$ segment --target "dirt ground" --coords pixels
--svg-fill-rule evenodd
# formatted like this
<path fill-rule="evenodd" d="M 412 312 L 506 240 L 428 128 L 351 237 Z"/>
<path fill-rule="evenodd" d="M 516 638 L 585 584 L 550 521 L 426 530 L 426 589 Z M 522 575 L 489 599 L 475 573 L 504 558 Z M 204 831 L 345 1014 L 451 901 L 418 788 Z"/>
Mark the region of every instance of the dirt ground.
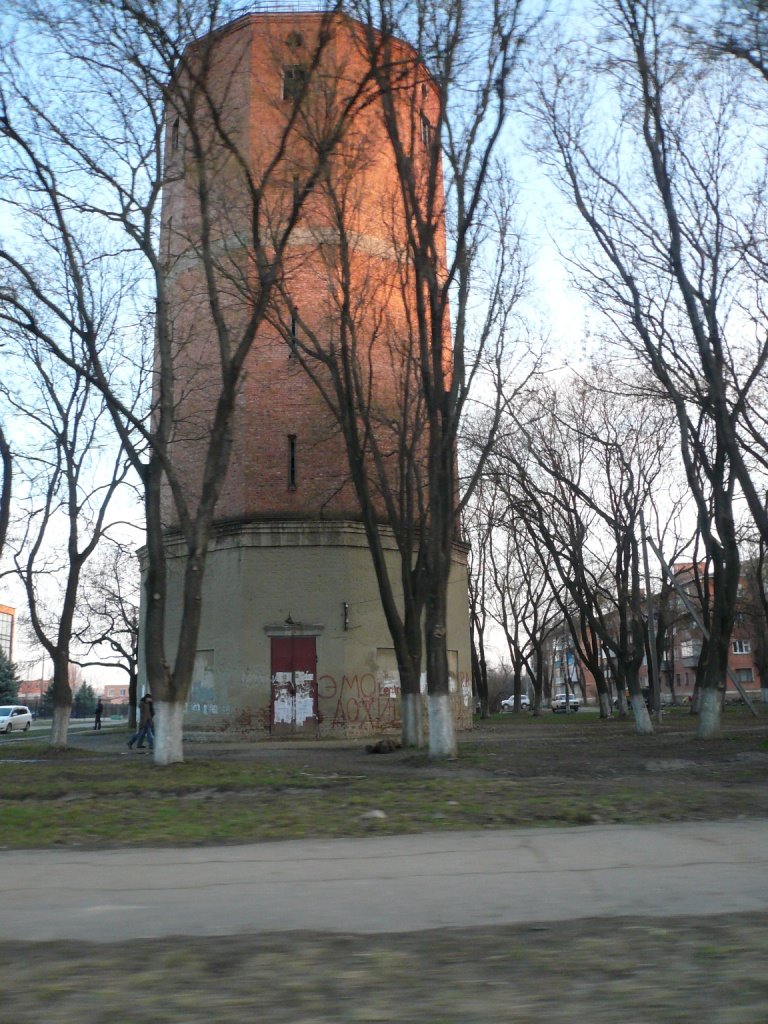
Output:
<path fill-rule="evenodd" d="M 231 757 L 257 756 L 288 764 L 300 764 L 327 771 L 349 772 L 351 766 L 370 775 L 412 774 L 415 765 L 421 774 L 469 777 L 490 773 L 525 781 L 595 782 L 609 789 L 618 779 L 661 778 L 662 788 L 672 786 L 679 794 L 690 796 L 702 787 L 704 780 L 747 784 L 758 777 L 751 770 L 761 764 L 768 770 L 768 712 L 762 710 L 756 719 L 742 706 L 723 712 L 721 736 L 704 741 L 696 737 L 697 719 L 683 710 L 667 712 L 651 736 L 638 736 L 632 718 L 600 721 L 594 713 L 580 712 L 566 719 L 564 715 L 543 715 L 541 724 L 528 715 L 496 715 L 485 721 L 476 718 L 473 730 L 459 735 L 460 757 L 450 762 L 430 762 L 425 755 L 400 750 L 378 755 L 367 754 L 365 742 L 289 742 L 213 746 L 187 742 L 185 756 L 210 756 L 213 748 Z M 722 796 L 722 810 L 727 815 L 727 789 Z"/>
<path fill-rule="evenodd" d="M 1 1024 L 121 1024 L 129 1021 L 144 1024 L 358 1024 L 362 1022 L 425 1024 L 681 1024 L 764 1024 L 768 1017 L 768 916 L 730 915 L 716 918 L 587 920 L 533 927 L 503 927 L 378 936 L 303 933 L 123 943 L 109 946 L 79 944 L 1 945 L 4 984 L 0 1013 Z"/>
<path fill-rule="evenodd" d="M 112 944 L 0 944 L 4 984 L 0 1008 L 0 1024 L 119 1024 L 124 1021 L 164 1024 L 222 1024 L 263 1021 L 273 1024 L 345 1024 L 355 1022 L 406 1022 L 410 1024 L 481 1024 L 543 1022 L 550 1024 L 766 1024 L 768 1017 L 768 914 L 735 914 L 718 917 L 662 919 L 590 919 L 546 925 L 436 931 L 421 934 L 336 936 L 310 933 L 165 940 Z M 768 815 L 768 718 L 752 719 L 741 709 L 726 715 L 721 739 L 697 741 L 690 719 L 671 715 L 653 737 L 636 737 L 630 723 L 576 720 L 542 724 L 496 718 L 463 738 L 461 759 L 441 766 L 404 751 L 369 756 L 360 744 L 221 745 L 216 756 L 227 758 L 264 758 L 325 775 L 349 773 L 395 778 L 416 772 L 438 777 L 489 777 L 514 781 L 531 794 L 578 782 L 596 821 L 611 820 L 611 796 L 639 783 L 657 799 L 660 817 L 698 818 L 761 817 Z M 211 757 L 209 744 L 187 744 L 187 758 Z"/>
<path fill-rule="evenodd" d="M 476 722 L 473 732 L 461 734 L 458 760 L 433 763 L 424 755 L 401 750 L 379 755 L 368 755 L 362 743 L 256 744 L 254 748 L 232 747 L 227 756 L 265 758 L 280 764 L 300 764 L 305 771 L 325 777 L 350 775 L 395 781 L 399 779 L 496 780 L 498 785 L 469 827 L 564 823 L 603 823 L 650 820 L 706 820 L 768 816 L 768 712 L 753 718 L 743 706 L 724 711 L 721 737 L 704 741 L 696 738 L 697 719 L 683 711 L 667 714 L 651 736 L 637 736 L 632 719 L 601 721 L 593 714 L 580 712 L 566 720 L 561 714 L 539 723 L 528 716 L 503 715 Z M 190 756 L 210 756 L 212 750 L 206 745 L 187 744 Z"/>

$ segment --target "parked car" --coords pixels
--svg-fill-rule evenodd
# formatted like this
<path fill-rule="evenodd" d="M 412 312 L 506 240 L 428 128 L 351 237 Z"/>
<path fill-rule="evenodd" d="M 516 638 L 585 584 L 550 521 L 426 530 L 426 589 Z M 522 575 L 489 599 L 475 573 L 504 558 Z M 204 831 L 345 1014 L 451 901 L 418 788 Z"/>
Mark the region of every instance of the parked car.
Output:
<path fill-rule="evenodd" d="M 514 696 L 511 696 L 501 701 L 500 707 L 502 712 L 507 711 L 514 711 Z M 520 706 L 521 710 L 529 710 L 531 706 L 530 698 L 523 693 L 520 698 Z"/>
<path fill-rule="evenodd" d="M 551 708 L 553 712 L 567 712 L 568 710 L 575 712 L 579 710 L 580 706 L 580 698 L 573 694 L 569 696 L 565 693 L 555 694 L 551 701 Z"/>
<path fill-rule="evenodd" d="M 27 731 L 31 728 L 32 716 L 29 708 L 25 706 L 15 705 L 4 705 L 0 707 L 0 732 L 7 733 L 14 731 Z"/>

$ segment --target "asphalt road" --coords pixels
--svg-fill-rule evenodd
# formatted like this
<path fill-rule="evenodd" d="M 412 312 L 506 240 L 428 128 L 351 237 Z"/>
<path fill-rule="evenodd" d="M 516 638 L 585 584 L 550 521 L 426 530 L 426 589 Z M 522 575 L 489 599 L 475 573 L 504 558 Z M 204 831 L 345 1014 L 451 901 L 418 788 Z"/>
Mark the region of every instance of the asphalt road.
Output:
<path fill-rule="evenodd" d="M 768 909 L 768 820 L 661 825 L 552 828 L 314 841 L 297 841 L 185 849 L 56 850 L 0 852 L 0 938 L 19 940 L 90 940 L 99 942 L 175 935 L 217 935 L 302 930 L 348 933 L 380 933 L 630 915 L 649 916 L 703 915 Z"/>

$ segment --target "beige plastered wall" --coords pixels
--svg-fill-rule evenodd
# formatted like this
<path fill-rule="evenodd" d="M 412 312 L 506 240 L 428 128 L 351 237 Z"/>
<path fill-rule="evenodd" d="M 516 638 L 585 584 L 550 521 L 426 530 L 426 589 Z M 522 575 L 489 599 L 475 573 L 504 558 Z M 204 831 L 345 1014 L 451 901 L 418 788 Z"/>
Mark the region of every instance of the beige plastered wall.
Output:
<path fill-rule="evenodd" d="M 393 645 L 381 607 L 375 575 L 362 525 L 352 522 L 272 522 L 220 527 L 208 555 L 204 587 L 204 605 L 193 686 L 186 706 L 185 728 L 262 738 L 270 735 L 271 635 L 315 636 L 317 656 L 318 717 L 297 731 L 304 735 L 350 737 L 394 733 L 400 731 L 400 699 Z M 451 696 L 457 729 L 472 728 L 472 710 L 466 560 L 464 549 L 456 546 L 448 602 L 448 638 Z M 174 625 L 178 620 L 182 563 L 170 546 L 168 655 L 174 650 Z M 393 544 L 389 553 L 392 579 L 400 578 Z M 426 702 L 426 679 L 421 680 Z"/>

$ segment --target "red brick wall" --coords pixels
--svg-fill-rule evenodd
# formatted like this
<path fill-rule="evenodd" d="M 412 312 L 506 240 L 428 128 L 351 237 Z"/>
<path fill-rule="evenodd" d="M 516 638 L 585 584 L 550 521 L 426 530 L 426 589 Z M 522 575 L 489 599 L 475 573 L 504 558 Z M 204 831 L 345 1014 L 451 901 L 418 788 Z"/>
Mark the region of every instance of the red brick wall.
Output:
<path fill-rule="evenodd" d="M 279 516 L 327 516 L 358 518 L 358 506 L 348 478 L 347 454 L 333 416 L 276 328 L 262 324 L 246 361 L 235 419 L 230 473 L 216 511 L 218 520 Z M 375 402 L 399 418 L 404 372 L 403 338 L 409 338 L 399 279 L 398 251 L 403 251 L 405 229 L 392 158 L 375 104 L 358 114 L 329 173 L 344 183 L 348 230 L 357 243 L 352 269 L 363 364 L 370 362 Z M 202 227 L 195 192 L 201 180 L 187 154 L 192 143 L 181 116 L 180 149 L 166 151 L 170 181 L 164 193 L 162 247 L 168 255 L 170 294 L 177 354 L 176 461 L 190 494 L 199 486 L 201 462 L 218 387 L 218 349 L 199 260 L 188 258 Z M 209 82 L 213 93 L 221 97 L 226 127 L 248 155 L 255 180 L 259 180 L 282 132 L 290 104 L 282 100 L 282 68 L 311 53 L 320 21 L 319 15 L 247 16 L 217 36 L 211 53 L 202 48 L 200 62 L 210 62 Z M 221 274 L 222 310 L 234 345 L 252 309 L 250 251 L 233 244 L 235 234 L 248 238 L 249 209 L 242 167 L 216 143 L 206 161 L 211 199 L 211 232 L 225 254 L 226 272 Z M 334 295 L 336 259 L 333 246 L 317 247 L 318 233 L 326 237 L 331 225 L 329 205 L 320 187 L 309 198 L 285 262 L 288 286 L 302 318 L 330 342 L 338 323 Z M 308 125 L 299 124 L 265 194 L 265 223 L 279 224 L 292 202 L 294 174 L 301 179 L 310 160 L 304 135 Z M 337 94 L 355 87 L 366 69 L 353 24 L 341 19 L 323 59 L 324 82 Z M 412 91 L 434 122 L 433 93 L 415 82 Z M 289 480 L 289 439 L 295 436 L 295 489 Z M 298 30 L 304 38 L 304 48 L 292 48 L 287 40 Z M 414 115 L 405 89 L 404 121 Z M 390 442 L 387 425 L 380 427 L 382 442 Z M 197 119 L 205 141 L 205 116 Z M 413 147 L 422 145 L 417 131 Z"/>

